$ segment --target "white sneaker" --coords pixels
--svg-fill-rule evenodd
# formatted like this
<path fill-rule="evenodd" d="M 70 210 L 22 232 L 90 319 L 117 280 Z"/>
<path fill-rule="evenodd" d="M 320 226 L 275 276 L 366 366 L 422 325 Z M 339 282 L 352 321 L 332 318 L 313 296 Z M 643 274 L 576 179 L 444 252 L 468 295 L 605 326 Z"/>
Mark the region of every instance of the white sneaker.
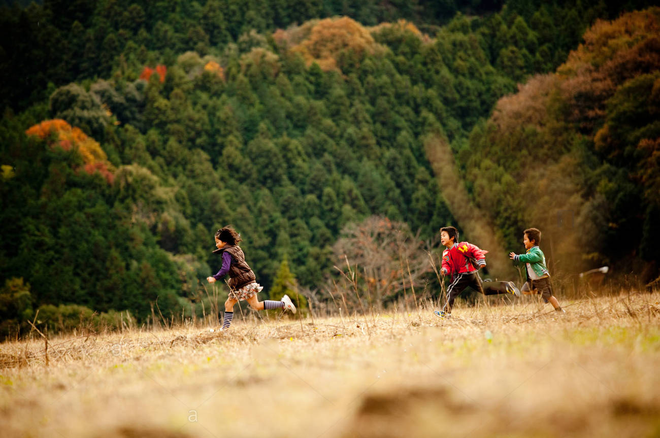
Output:
<path fill-rule="evenodd" d="M 288 295 L 284 295 L 281 301 L 285 302 L 284 303 L 284 310 L 290 310 L 294 314 L 298 311 L 292 301 Z"/>

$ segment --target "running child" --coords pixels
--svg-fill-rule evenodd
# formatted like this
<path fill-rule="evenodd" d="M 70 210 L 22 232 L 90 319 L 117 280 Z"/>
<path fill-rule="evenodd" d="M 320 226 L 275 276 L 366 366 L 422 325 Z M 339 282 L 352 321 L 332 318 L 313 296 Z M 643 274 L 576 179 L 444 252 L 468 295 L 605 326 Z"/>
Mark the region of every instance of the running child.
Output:
<path fill-rule="evenodd" d="M 550 275 L 546 265 L 545 256 L 539 246 L 541 238 L 541 231 L 535 228 L 529 228 L 524 231 L 523 238 L 523 243 L 526 249 L 526 254 L 516 254 L 512 251 L 509 255 L 510 259 L 517 265 L 525 265 L 526 269 L 526 282 L 522 288 L 522 292 L 526 294 L 532 294 L 536 290 L 539 295 L 540 293 L 546 303 L 551 303 L 556 311 L 565 313 L 554 296 L 550 279 Z"/>
<path fill-rule="evenodd" d="M 442 311 L 434 311 L 437 316 L 445 318 L 451 317 L 451 311 L 456 297 L 469 286 L 476 291 L 484 295 L 509 294 L 520 296 L 520 292 L 512 281 L 483 282 L 477 270 L 486 266 L 485 256 L 487 252 L 474 245 L 467 242 L 457 243 L 459 236 L 458 230 L 454 227 L 441 227 L 441 242 L 446 248 L 443 253 L 441 275 L 445 276 L 451 274 L 453 280 L 447 288 L 447 301 Z"/>
<path fill-rule="evenodd" d="M 282 308 L 296 314 L 296 307 L 288 296 L 284 295 L 281 301 L 268 300 L 260 302 L 256 295 L 264 288 L 256 282 L 256 277 L 254 273 L 246 262 L 244 253 L 238 244 L 241 240 L 240 235 L 230 227 L 226 226 L 215 233 L 215 239 L 217 250 L 213 251 L 214 254 L 222 254 L 222 267 L 218 273 L 207 278 L 208 283 L 213 283 L 228 274 L 230 278 L 228 283 L 230 288 L 228 298 L 225 303 L 225 312 L 221 331 L 227 330 L 230 326 L 233 316 L 233 307 L 239 300 L 246 300 L 253 310 L 266 310 Z"/>

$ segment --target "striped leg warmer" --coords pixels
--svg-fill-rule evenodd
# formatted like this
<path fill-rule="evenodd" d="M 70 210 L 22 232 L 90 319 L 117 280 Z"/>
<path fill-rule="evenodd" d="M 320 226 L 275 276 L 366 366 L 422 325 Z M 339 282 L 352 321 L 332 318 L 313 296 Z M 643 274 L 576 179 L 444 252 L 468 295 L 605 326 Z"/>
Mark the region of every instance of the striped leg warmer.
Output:
<path fill-rule="evenodd" d="M 265 300 L 264 303 L 264 310 L 269 310 L 273 309 L 282 308 L 284 307 L 284 303 L 283 301 L 279 301 Z"/>
<path fill-rule="evenodd" d="M 222 328 L 225 330 L 229 328 L 233 317 L 233 312 L 225 312 L 224 315 L 224 319 Z"/>

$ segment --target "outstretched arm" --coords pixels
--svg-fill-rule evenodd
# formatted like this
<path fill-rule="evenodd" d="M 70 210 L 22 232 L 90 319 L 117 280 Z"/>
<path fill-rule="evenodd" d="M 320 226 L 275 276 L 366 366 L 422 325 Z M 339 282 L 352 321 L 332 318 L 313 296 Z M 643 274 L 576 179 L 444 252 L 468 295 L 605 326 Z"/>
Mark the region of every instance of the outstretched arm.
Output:
<path fill-rule="evenodd" d="M 208 277 L 207 280 L 210 283 L 212 283 L 226 275 L 229 271 L 230 265 L 231 267 L 231 262 L 232 258 L 230 254 L 224 251 L 222 256 L 223 262 L 220 271 L 213 276 Z"/>
<path fill-rule="evenodd" d="M 485 254 L 489 251 L 483 250 L 475 245 L 469 243 L 469 248 L 467 254 L 470 257 L 474 259 L 477 269 L 480 269 L 486 266 Z"/>
<path fill-rule="evenodd" d="M 515 261 L 523 263 L 537 263 L 542 261 L 542 255 L 535 251 L 531 251 L 525 254 L 520 254 L 510 253 L 510 258 Z"/>

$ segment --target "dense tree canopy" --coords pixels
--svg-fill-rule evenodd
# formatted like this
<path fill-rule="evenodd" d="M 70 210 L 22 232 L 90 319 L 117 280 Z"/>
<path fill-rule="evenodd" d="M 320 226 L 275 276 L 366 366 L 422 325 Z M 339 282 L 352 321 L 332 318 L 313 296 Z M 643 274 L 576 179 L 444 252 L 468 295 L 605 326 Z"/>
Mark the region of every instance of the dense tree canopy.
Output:
<path fill-rule="evenodd" d="M 0 275 L 3 318 L 19 322 L 40 308 L 50 315 L 73 314 L 68 305 L 86 306 L 113 320 L 113 312 L 129 310 L 139 321 L 151 317 L 155 305 L 166 317 L 202 311 L 193 305 L 206 299 L 200 281 L 219 268 L 219 260 L 211 254 L 214 230 L 231 223 L 240 231 L 248 261 L 267 288 L 290 276 L 301 289 L 317 290 L 334 274 L 340 235 L 371 216 L 386 218 L 415 236 L 415 248 L 434 236 L 440 226 L 457 222 L 456 203 L 469 203 L 508 248 L 517 249 L 522 228 L 533 222 L 552 230 L 542 212 L 570 216 L 589 250 L 580 262 L 616 261 L 634 252 L 647 261 L 658 259 L 654 221 L 659 216 L 657 111 L 658 65 L 657 8 L 606 23 L 625 9 L 645 6 L 647 2 L 600 2 L 592 7 L 579 1 L 378 1 L 209 0 L 197 2 L 120 0 L 49 1 L 0 8 L 0 92 L 3 117 L 0 123 Z M 443 157 L 464 181 L 460 197 L 445 196 L 426 153 L 429 137 L 448 145 Z M 382 296 L 393 300 L 407 286 L 400 277 Z M 614 242 L 632 228 L 624 253 L 614 251 Z"/>
<path fill-rule="evenodd" d="M 533 223 L 546 230 L 555 243 L 556 257 L 569 261 L 574 266 L 586 268 L 592 263 L 610 264 L 622 259 L 628 260 L 625 269 L 642 275 L 648 281 L 653 278 L 653 270 L 634 269 L 658 260 L 658 232 L 652 224 L 657 221 L 660 207 L 658 195 L 660 125 L 659 121 L 660 59 L 660 8 L 626 14 L 613 22 L 599 21 L 584 34 L 584 42 L 554 74 L 535 77 L 522 86 L 517 94 L 500 99 L 489 121 L 474 128 L 464 154 L 465 176 L 472 185 L 475 203 L 487 211 L 512 246 L 528 223 Z"/>

